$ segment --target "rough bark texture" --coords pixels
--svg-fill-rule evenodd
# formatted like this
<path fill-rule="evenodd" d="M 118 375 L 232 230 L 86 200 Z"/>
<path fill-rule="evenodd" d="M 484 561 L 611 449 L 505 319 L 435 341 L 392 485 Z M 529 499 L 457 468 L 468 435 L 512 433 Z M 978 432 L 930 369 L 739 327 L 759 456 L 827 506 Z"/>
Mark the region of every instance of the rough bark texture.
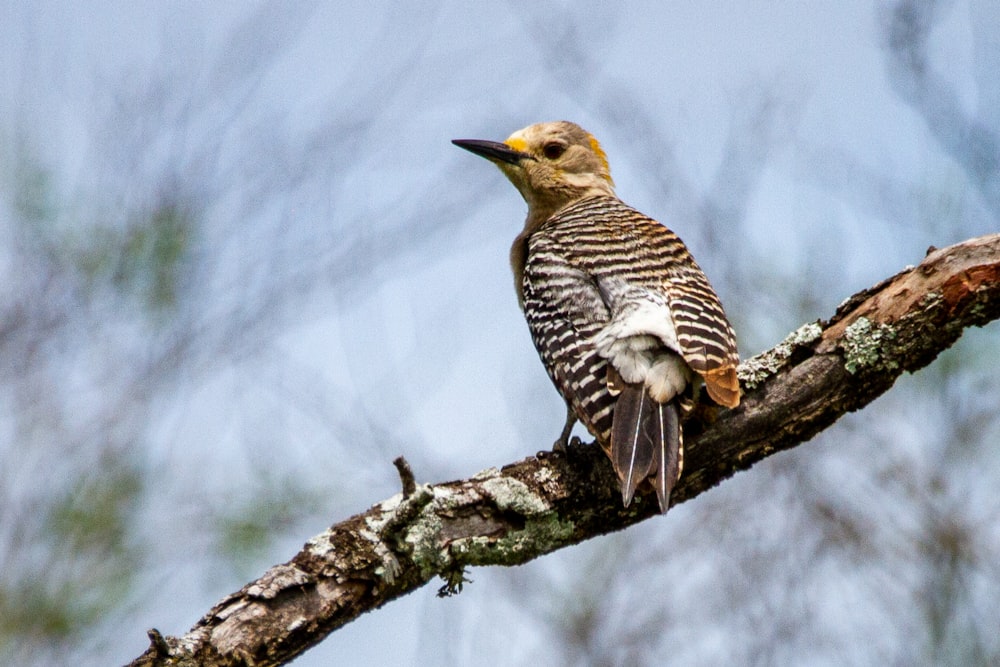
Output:
<path fill-rule="evenodd" d="M 622 507 L 612 468 L 599 448 L 575 444 L 564 454 L 545 453 L 459 481 L 414 485 L 399 462 L 406 492 L 342 522 L 308 541 L 298 554 L 219 602 L 184 636 L 168 638 L 150 630 L 151 646 L 131 665 L 276 665 L 286 663 L 349 621 L 441 576 L 443 595 L 461 590 L 464 567 L 518 564 L 597 535 L 621 529 L 657 514 L 657 502 L 651 493 L 641 494 L 628 509 Z M 672 504 L 692 498 L 769 455 L 805 442 L 845 413 L 859 409 L 889 389 L 900 374 L 921 369 L 955 341 L 966 327 L 983 325 L 1000 317 L 1000 237 L 997 233 L 928 253 L 924 261 L 845 301 L 829 321 L 804 325 L 773 349 L 745 362 L 739 370 L 745 398 L 735 411 L 705 409 L 687 424 L 685 474 L 673 492 Z"/>

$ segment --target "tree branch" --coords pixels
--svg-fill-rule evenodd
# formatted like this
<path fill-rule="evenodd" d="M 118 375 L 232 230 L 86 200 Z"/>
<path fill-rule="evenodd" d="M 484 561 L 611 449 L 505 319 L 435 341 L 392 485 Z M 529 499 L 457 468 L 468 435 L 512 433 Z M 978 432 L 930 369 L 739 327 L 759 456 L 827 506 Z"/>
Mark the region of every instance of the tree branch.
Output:
<path fill-rule="evenodd" d="M 622 507 L 612 468 L 599 448 L 573 444 L 565 454 L 544 452 L 503 468 L 486 470 L 466 480 L 418 485 L 313 537 L 298 554 L 219 602 L 183 637 L 165 637 L 151 630 L 151 647 L 131 665 L 279 665 L 291 660 L 352 619 L 441 577 L 443 596 L 461 590 L 466 566 L 515 565 L 604 533 L 619 530 L 657 514 L 656 498 L 642 494 L 628 509 Z M 739 371 L 745 394 L 740 407 L 731 411 L 703 408 L 686 426 L 685 473 L 672 494 L 673 504 L 688 500 L 766 457 L 805 442 L 847 412 L 861 408 L 889 389 L 902 373 L 919 370 L 956 341 L 966 327 L 981 326 L 1000 317 L 1000 233 L 929 252 L 919 266 L 911 267 L 844 302 L 829 321 L 804 325 L 775 348 L 743 363 Z"/>

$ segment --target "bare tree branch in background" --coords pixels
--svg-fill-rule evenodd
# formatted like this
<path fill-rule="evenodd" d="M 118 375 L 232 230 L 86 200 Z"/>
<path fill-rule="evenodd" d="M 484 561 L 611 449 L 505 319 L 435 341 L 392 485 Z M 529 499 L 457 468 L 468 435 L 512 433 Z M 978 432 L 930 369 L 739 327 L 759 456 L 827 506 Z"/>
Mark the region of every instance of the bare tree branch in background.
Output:
<path fill-rule="evenodd" d="M 927 53 L 930 34 L 946 4 L 938 1 L 904 0 L 897 3 L 885 17 L 888 67 L 895 90 L 924 120 L 928 128 L 946 152 L 962 166 L 995 216 L 1000 217 L 1000 139 L 990 126 L 962 109 L 957 93 L 949 82 L 934 70 Z"/>
<path fill-rule="evenodd" d="M 309 22 L 311 10 L 306 2 L 296 9 L 255 8 L 226 39 L 216 57 L 191 65 L 166 54 L 147 70 L 140 65 L 95 94 L 93 115 L 80 117 L 86 137 L 83 173 L 63 184 L 55 162 L 36 148 L 37 134 L 52 130 L 25 112 L 0 129 L 0 400 L 4 405 L 0 443 L 0 647 L 1 661 L 59 663 L 111 613 L 125 613 L 142 572 L 155 569 L 142 554 L 153 553 L 141 514 L 168 494 L 157 482 L 174 462 L 154 455 L 158 421 L 222 371 L 252 369 L 255 387 L 279 394 L 286 386 L 259 377 L 279 351 L 274 340 L 330 305 L 370 291 L 400 259 L 455 245 L 453 230 L 463 222 L 433 193 L 400 192 L 406 207 L 387 188 L 363 225 L 351 219 L 355 195 L 340 184 L 353 172 L 374 170 L 367 146 L 391 124 L 384 112 L 399 82 L 409 76 L 412 60 L 400 56 L 388 72 L 359 71 L 343 84 L 351 92 L 329 100 L 324 125 L 298 133 L 287 127 L 285 116 L 261 103 L 267 77 Z M 298 478 L 275 483 L 260 465 L 260 488 L 235 503 L 204 502 L 211 493 L 198 484 L 176 504 L 177 514 L 212 528 L 201 539 L 218 540 L 217 558 L 225 562 L 285 531 L 283 508 L 315 505 L 315 498 Z M 325 441 L 329 451 L 367 436 L 364 413 L 348 398 L 324 401 L 309 418 L 336 434 Z M 421 49 L 421 34 L 430 24 L 409 25 L 413 46 L 396 40 L 402 52 Z M 240 406 L 262 421 L 260 401 L 246 400 Z M 229 544 L 231 523 L 253 537 Z M 21 74 L 25 87 L 45 76 L 28 68 Z M 457 182 L 457 172 L 425 175 Z M 398 214 L 400 210 L 422 211 L 426 220 Z M 323 488 L 325 499 L 350 486 Z M 285 378 L 300 370 L 278 363 Z M 238 415 L 229 422 L 236 431 L 244 427 Z M 288 404 L 304 413 L 305 399 Z M 262 438 L 266 429 L 245 428 Z"/>
<path fill-rule="evenodd" d="M 288 662 L 355 617 L 425 585 L 437 575 L 444 579 L 443 595 L 461 590 L 467 566 L 520 564 L 549 552 L 640 522 L 656 514 L 656 502 L 646 496 L 627 510 L 616 501 L 613 473 L 598 448 L 573 446 L 567 455 L 540 455 L 460 481 L 418 486 L 414 493 L 389 499 L 311 539 L 299 554 L 220 602 L 182 638 L 165 637 L 151 630 L 151 647 L 131 665 L 163 665 L 189 661 L 204 665 L 276 665 Z M 924 261 L 846 300 L 829 321 L 804 325 L 773 349 L 743 363 L 740 372 L 745 394 L 741 407 L 694 424 L 685 475 L 674 491 L 673 503 L 685 502 L 768 456 L 807 441 L 849 411 L 860 409 L 888 390 L 902 373 L 920 370 L 960 337 L 964 329 L 1000 319 L 1000 235 L 989 235 L 929 253 Z"/>

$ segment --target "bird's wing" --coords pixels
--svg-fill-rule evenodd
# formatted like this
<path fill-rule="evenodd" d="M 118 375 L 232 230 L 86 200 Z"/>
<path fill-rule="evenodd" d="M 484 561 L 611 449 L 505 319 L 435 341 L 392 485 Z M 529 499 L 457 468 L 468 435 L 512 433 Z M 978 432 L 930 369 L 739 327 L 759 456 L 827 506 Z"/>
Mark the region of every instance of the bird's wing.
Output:
<path fill-rule="evenodd" d="M 739 359 L 734 333 L 729 323 L 719 299 L 707 278 L 693 258 L 689 260 L 672 265 L 662 286 L 667 296 L 678 342 L 684 359 L 693 370 L 703 377 L 708 393 L 716 402 L 731 408 L 739 404 L 740 390 L 736 372 Z"/>
<path fill-rule="evenodd" d="M 615 401 L 606 389 L 606 361 L 598 355 L 590 339 L 610 319 L 610 313 L 592 276 L 582 268 L 573 265 L 565 248 L 556 240 L 544 234 L 534 234 L 529 243 L 530 261 L 526 263 L 523 279 L 526 319 L 537 350 L 557 389 L 591 433 L 607 447 L 611 425 L 611 407 Z"/>

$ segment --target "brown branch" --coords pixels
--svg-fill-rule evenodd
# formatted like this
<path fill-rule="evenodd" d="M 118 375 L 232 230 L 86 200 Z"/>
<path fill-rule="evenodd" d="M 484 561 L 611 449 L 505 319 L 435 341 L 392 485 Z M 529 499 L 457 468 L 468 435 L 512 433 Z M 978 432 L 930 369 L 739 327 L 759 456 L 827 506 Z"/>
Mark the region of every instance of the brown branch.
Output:
<path fill-rule="evenodd" d="M 564 455 L 545 452 L 497 470 L 492 468 L 466 480 L 415 487 L 335 526 L 310 540 L 298 554 L 219 602 L 183 637 L 165 637 L 151 630 L 152 646 L 131 665 L 277 665 L 289 661 L 345 623 L 441 576 L 445 595 L 462 589 L 464 567 L 518 564 L 603 533 L 621 529 L 657 514 L 656 499 L 647 495 L 623 509 L 611 467 L 598 448 L 574 444 Z M 690 499 L 767 456 L 806 441 L 847 412 L 861 408 L 889 389 L 900 374 L 921 369 L 955 341 L 967 326 L 981 326 L 1000 317 L 1000 233 L 929 252 L 922 263 L 846 300 L 829 321 L 805 325 L 772 350 L 743 363 L 740 373 L 745 392 L 743 403 L 733 411 L 705 410 L 686 426 L 686 471 L 671 497 L 674 504 Z"/>

